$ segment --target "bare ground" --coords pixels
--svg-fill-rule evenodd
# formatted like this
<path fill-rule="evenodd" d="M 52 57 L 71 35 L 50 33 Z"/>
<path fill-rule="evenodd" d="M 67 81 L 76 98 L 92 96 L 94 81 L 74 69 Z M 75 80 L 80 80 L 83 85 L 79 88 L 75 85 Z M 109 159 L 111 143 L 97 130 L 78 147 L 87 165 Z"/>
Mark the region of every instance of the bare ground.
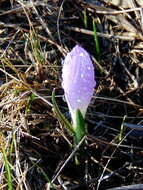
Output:
<path fill-rule="evenodd" d="M 30 1 L 6 0 L 1 0 L 0 6 L 0 101 L 0 189 L 32 190 L 59 189 L 94 189 L 105 190 L 109 188 L 120 187 L 120 190 L 129 189 L 139 189 L 143 189 L 143 160 L 142 156 L 143 148 L 143 97 L 142 99 L 143 91 L 143 60 L 143 14 L 142 10 L 143 4 L 141 0 L 128 0 L 124 1 L 120 0 L 82 0 L 51 1 L 45 0 Z M 70 117 L 67 106 L 63 98 L 63 91 L 61 87 L 61 62 L 64 57 L 72 48 L 75 44 L 79 44 L 85 48 L 91 55 L 95 69 L 95 75 L 97 84 L 93 98 L 87 112 L 86 119 L 88 131 L 83 143 L 83 157 L 80 165 L 76 165 L 74 159 L 78 147 L 72 148 L 73 140 L 68 134 L 64 126 L 58 120 L 53 111 L 51 97 L 53 89 L 56 88 L 56 99 L 60 109 L 65 116 L 70 120 Z M 129 187 L 122 187 L 128 185 Z"/>

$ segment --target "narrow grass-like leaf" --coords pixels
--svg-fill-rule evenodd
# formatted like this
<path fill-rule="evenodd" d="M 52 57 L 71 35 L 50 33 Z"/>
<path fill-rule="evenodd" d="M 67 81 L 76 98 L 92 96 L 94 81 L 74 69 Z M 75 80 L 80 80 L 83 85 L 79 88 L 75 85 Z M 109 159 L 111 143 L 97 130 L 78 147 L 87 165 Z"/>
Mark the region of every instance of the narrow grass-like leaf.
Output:
<path fill-rule="evenodd" d="M 14 65 L 8 58 L 5 57 L 1 59 L 3 65 L 6 65 L 11 69 L 18 75 L 19 72 L 17 68 L 16 70 L 16 67 Z"/>
<path fill-rule="evenodd" d="M 67 128 L 74 136 L 75 132 L 74 129 L 70 123 L 61 112 L 59 109 L 59 108 L 56 102 L 55 95 L 55 88 L 52 93 L 52 99 L 54 110 L 58 118 Z"/>
<path fill-rule="evenodd" d="M 124 127 L 124 122 L 126 118 L 126 115 L 125 115 L 122 122 L 120 130 L 118 137 L 119 138 L 119 142 L 123 139 Z"/>
<path fill-rule="evenodd" d="M 42 50 L 40 43 L 40 41 L 37 36 L 36 32 L 34 30 L 33 28 L 30 32 L 30 37 L 29 41 L 31 45 L 32 52 L 36 62 L 38 62 L 36 63 L 42 65 L 44 63 L 45 59 L 43 55 Z"/>
<path fill-rule="evenodd" d="M 28 113 L 29 112 L 33 102 L 34 101 L 36 97 L 35 94 L 32 93 L 28 100 L 27 107 L 26 105 L 25 113 Z"/>
<path fill-rule="evenodd" d="M 13 133 L 12 140 L 10 144 L 9 153 L 9 160 L 12 160 L 12 155 L 14 147 L 15 135 L 15 133 Z"/>
<path fill-rule="evenodd" d="M 8 190 L 13 190 L 12 177 L 11 168 L 10 168 L 6 153 L 4 148 L 1 150 L 3 150 L 3 154 L 4 164 L 6 172 L 7 178 Z"/>
<path fill-rule="evenodd" d="M 93 20 L 93 27 L 94 37 L 96 52 L 97 60 L 101 59 L 100 58 L 100 49 L 99 42 L 97 34 L 96 25 L 94 19 Z"/>
<path fill-rule="evenodd" d="M 84 25 L 86 29 L 87 27 L 87 21 L 88 23 L 87 18 L 87 12 L 85 8 L 83 12 L 84 18 Z"/>

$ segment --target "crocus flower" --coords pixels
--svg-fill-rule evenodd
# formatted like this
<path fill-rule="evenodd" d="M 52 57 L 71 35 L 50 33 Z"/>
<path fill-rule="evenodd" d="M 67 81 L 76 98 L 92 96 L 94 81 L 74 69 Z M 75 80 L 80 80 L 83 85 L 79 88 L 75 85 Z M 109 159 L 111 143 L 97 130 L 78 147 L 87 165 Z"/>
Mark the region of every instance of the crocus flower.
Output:
<path fill-rule="evenodd" d="M 90 56 L 87 51 L 77 44 L 72 50 L 72 51 L 67 54 L 63 63 L 62 76 L 63 81 L 62 82 L 62 86 L 64 90 L 65 96 L 71 115 L 73 123 L 74 123 L 75 119 L 75 114 L 76 110 L 80 110 L 81 113 L 83 117 L 84 118 L 89 104 L 93 94 L 94 88 L 96 84 L 94 77 L 94 69 Z"/>

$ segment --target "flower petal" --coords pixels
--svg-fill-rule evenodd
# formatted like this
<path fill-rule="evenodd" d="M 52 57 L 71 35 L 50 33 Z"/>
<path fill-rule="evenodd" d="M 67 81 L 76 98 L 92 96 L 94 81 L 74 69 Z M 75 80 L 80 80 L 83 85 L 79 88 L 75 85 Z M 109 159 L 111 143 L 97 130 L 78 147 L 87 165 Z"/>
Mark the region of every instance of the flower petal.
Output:
<path fill-rule="evenodd" d="M 62 85 L 63 88 L 65 93 L 65 97 L 72 115 L 75 110 L 79 109 L 84 117 L 88 106 L 92 97 L 94 89 L 96 85 L 96 83 L 94 77 L 94 68 L 91 60 L 89 55 L 86 50 L 81 47 L 77 44 L 72 50 L 65 58 L 62 71 L 62 76 L 63 80 Z"/>

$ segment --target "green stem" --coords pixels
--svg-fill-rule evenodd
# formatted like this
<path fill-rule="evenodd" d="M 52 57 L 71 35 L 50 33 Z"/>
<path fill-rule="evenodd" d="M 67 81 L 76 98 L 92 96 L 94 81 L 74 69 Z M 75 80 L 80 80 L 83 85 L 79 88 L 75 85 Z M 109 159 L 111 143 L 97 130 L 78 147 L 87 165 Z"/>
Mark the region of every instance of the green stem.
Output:
<path fill-rule="evenodd" d="M 75 113 L 75 117 L 74 124 L 73 123 L 74 127 L 73 125 L 75 132 L 75 145 L 79 144 L 79 143 L 81 140 L 85 135 L 86 134 L 85 123 L 84 119 L 79 109 L 77 109 Z"/>

